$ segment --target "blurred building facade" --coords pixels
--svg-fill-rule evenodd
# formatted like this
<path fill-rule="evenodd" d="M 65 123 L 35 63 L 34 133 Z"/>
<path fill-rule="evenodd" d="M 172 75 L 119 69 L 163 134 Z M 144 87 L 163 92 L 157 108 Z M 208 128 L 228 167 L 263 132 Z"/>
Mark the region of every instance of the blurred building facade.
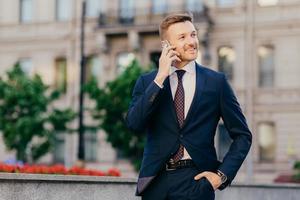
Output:
<path fill-rule="evenodd" d="M 300 122 L 300 55 L 300 0 L 179 0 L 175 2 L 170 0 L 87 0 L 87 22 L 85 28 L 86 32 L 87 78 L 92 75 L 97 77 L 101 85 L 117 76 L 135 57 L 144 66 L 158 62 L 161 47 L 158 31 L 159 22 L 169 13 L 190 11 L 193 15 L 201 46 L 198 61 L 212 69 L 225 72 L 236 92 L 253 134 L 253 144 L 251 153 L 238 176 L 238 181 L 245 181 L 252 179 L 257 182 L 269 182 L 280 173 L 290 171 L 293 160 L 300 159 Z M 80 20 L 82 0 L 0 0 L 0 74 L 2 75 L 18 61 L 28 74 L 39 73 L 47 84 L 64 89 L 65 93 L 62 100 L 58 104 L 62 106 L 67 105 L 78 109 L 80 58 Z M 105 168 L 112 165 L 117 166 L 131 176 L 132 167 L 105 141 L 105 133 L 100 131 L 96 134 L 90 133 L 85 134 L 86 157 L 90 166 Z M 42 159 L 46 162 L 65 162 L 68 166 L 76 161 L 77 149 L 77 135 L 63 135 L 57 139 L 55 151 Z M 221 160 L 230 142 L 221 121 L 216 138 L 216 145 Z M 10 158 L 14 154 L 6 151 L 3 144 L 0 144 L 0 161 Z M 87 115 L 84 123 L 93 123 Z M 88 105 L 93 103 L 86 101 Z"/>

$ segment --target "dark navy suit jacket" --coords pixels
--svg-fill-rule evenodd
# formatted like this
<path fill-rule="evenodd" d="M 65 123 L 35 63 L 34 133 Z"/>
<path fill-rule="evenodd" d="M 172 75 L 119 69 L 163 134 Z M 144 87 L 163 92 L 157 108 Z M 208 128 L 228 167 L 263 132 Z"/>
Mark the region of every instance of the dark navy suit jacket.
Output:
<path fill-rule="evenodd" d="M 126 119 L 127 126 L 136 133 L 146 132 L 147 136 L 137 187 L 137 195 L 142 195 L 142 193 L 151 182 L 160 170 L 164 168 L 165 164 L 176 151 L 180 143 L 183 144 L 199 170 L 212 171 L 221 170 L 228 178 L 227 185 L 231 183 L 245 158 L 250 148 L 252 140 L 252 136 L 235 95 L 223 73 L 215 72 L 196 63 L 196 88 L 193 100 L 182 128 L 180 128 L 177 119 L 168 77 L 165 81 L 162 90 L 154 81 L 157 70 L 141 76 L 136 83 L 133 92 L 133 98 L 128 111 Z M 222 118 L 228 132 L 233 141 L 228 152 L 225 156 L 222 163 L 217 159 L 214 143 L 215 132 L 220 118 Z"/>

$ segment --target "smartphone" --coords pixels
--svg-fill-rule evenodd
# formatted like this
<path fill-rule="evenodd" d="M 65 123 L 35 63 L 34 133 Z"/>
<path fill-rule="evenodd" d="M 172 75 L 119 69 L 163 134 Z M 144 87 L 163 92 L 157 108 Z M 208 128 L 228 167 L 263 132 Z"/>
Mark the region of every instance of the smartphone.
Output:
<path fill-rule="evenodd" d="M 166 48 L 170 46 L 170 44 L 168 40 L 164 40 L 160 43 L 162 44 L 162 48 Z"/>
<path fill-rule="evenodd" d="M 170 46 L 170 44 L 168 40 L 164 40 L 160 43 L 162 44 L 162 48 L 166 48 Z M 172 64 L 172 66 L 176 66 L 176 61 L 173 61 Z"/>

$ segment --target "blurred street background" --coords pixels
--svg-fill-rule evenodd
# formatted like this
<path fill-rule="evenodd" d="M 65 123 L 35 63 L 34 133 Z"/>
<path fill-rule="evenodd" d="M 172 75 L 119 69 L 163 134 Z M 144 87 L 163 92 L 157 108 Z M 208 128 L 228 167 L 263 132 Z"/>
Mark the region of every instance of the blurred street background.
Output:
<path fill-rule="evenodd" d="M 193 14 L 194 23 L 198 30 L 200 49 L 197 61 L 211 69 L 224 72 L 234 88 L 253 134 L 253 146 L 248 156 L 236 178 L 235 182 L 271 183 L 282 175 L 295 173 L 294 166 L 300 154 L 300 0 L 108 0 L 87 0 L 85 5 L 82 0 L 0 0 L 0 162 L 9 163 L 39 163 L 49 165 L 59 163 L 69 167 L 81 162 L 89 168 L 106 170 L 111 167 L 117 167 L 124 177 L 136 177 L 143 146 L 143 138 L 134 136 L 124 128 L 123 121 L 128 105 L 133 84 L 139 74 L 156 68 L 161 50 L 161 45 L 158 33 L 159 22 L 169 13 L 178 12 L 189 12 Z M 217 130 L 215 143 L 219 158 L 223 158 L 231 141 L 221 120 Z"/>

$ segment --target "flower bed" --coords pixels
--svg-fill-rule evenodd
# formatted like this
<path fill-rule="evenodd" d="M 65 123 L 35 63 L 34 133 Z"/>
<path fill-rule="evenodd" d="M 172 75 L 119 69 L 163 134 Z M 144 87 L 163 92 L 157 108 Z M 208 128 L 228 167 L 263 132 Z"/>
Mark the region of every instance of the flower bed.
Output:
<path fill-rule="evenodd" d="M 274 181 L 274 182 L 279 183 L 298 183 L 299 185 L 300 181 L 300 180 L 296 179 L 294 175 L 286 174 L 282 174 L 278 176 Z"/>
<path fill-rule="evenodd" d="M 292 174 L 280 174 L 274 181 L 274 182 L 281 183 L 296 183 L 300 184 L 300 161 L 296 161 L 294 164 L 293 169 L 294 173 Z"/>
<path fill-rule="evenodd" d="M 121 174 L 119 170 L 115 168 L 112 168 L 105 172 L 104 171 L 88 169 L 84 168 L 77 167 L 75 166 L 68 169 L 62 165 L 55 165 L 51 166 L 41 165 L 12 165 L 1 163 L 0 164 L 0 172 L 13 173 L 20 173 L 41 174 L 51 174 L 72 175 L 78 175 L 99 176 L 121 176 Z"/>

